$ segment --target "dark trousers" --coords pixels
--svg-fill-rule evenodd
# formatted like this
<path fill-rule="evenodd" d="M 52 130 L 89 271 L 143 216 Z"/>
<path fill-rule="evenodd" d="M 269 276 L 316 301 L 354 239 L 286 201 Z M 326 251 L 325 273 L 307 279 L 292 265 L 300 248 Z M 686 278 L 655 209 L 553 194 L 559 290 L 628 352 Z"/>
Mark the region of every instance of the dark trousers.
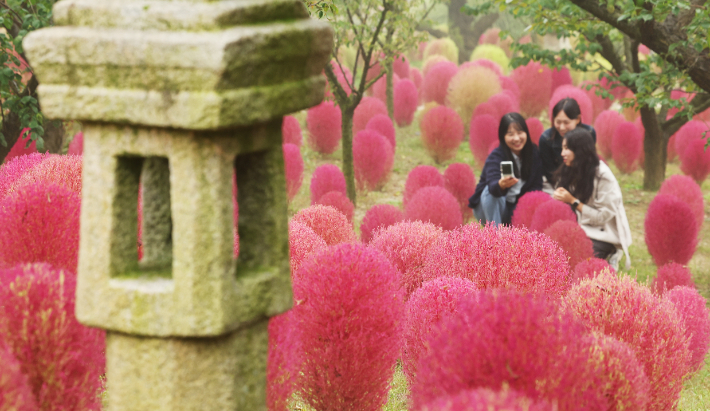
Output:
<path fill-rule="evenodd" d="M 616 252 L 616 248 L 613 244 L 597 240 L 591 239 L 593 246 L 594 255 L 596 258 L 607 259 L 611 255 L 612 255 Z"/>

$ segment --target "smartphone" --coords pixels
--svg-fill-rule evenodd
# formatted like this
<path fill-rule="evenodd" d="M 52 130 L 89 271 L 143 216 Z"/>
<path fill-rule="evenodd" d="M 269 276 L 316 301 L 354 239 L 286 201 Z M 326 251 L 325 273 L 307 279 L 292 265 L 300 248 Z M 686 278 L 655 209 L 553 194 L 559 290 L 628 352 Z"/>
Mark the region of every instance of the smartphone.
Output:
<path fill-rule="evenodd" d="M 503 178 L 512 177 L 514 177 L 513 165 L 513 161 L 502 161 L 500 164 L 501 174 Z"/>

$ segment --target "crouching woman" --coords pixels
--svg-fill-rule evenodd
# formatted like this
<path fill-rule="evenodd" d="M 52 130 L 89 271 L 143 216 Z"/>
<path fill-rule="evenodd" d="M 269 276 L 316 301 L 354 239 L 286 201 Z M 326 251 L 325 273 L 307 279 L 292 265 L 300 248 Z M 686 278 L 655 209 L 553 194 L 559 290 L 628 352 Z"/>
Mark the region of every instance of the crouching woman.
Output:
<path fill-rule="evenodd" d="M 530 138 L 529 132 L 524 118 L 519 113 L 507 113 L 501 120 L 498 131 L 499 145 L 488 155 L 475 192 L 469 200 L 469 207 L 473 209 L 475 218 L 483 223 L 492 222 L 496 224 L 510 224 L 511 218 L 520 197 L 530 191 L 538 191 L 542 189 L 542 165 L 538 150 Z M 513 175 L 504 176 L 501 171 L 501 164 L 504 160 L 512 162 Z"/>

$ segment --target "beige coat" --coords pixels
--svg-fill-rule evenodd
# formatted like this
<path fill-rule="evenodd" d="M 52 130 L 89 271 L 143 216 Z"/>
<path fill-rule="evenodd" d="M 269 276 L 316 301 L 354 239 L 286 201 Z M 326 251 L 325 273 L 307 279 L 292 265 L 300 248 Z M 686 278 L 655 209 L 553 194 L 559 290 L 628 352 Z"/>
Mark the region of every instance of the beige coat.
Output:
<path fill-rule="evenodd" d="M 595 179 L 592 197 L 583 206 L 581 212 L 577 210 L 578 222 L 590 239 L 607 242 L 613 244 L 619 249 L 623 249 L 626 256 L 626 270 L 630 268 L 630 257 L 628 251 L 632 241 L 630 228 L 623 204 L 621 189 L 611 170 L 605 163 L 600 162 Z"/>

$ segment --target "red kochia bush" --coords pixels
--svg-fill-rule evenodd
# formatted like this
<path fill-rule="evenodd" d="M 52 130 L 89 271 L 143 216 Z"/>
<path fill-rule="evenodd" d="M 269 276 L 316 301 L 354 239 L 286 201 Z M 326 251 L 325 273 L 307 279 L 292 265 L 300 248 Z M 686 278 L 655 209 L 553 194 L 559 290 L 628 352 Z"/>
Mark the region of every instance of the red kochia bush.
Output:
<path fill-rule="evenodd" d="M 662 294 L 678 286 L 684 286 L 694 288 L 696 287 L 690 271 L 687 267 L 677 263 L 671 262 L 658 268 L 656 276 L 651 286 L 651 289 L 658 294 Z"/>
<path fill-rule="evenodd" d="M 455 395 L 443 396 L 422 407 L 421 411 L 552 411 L 554 408 L 546 401 L 534 401 L 514 390 L 506 389 L 499 391 L 483 388 L 478 389 L 464 390 Z"/>
<path fill-rule="evenodd" d="M 82 183 L 82 156 L 68 155 L 58 155 L 52 154 L 46 156 L 40 163 L 28 170 L 18 178 L 8 190 L 8 194 L 19 189 L 25 185 L 38 184 L 47 184 L 51 183 L 59 185 L 70 190 L 80 195 Z"/>
<path fill-rule="evenodd" d="M 332 191 L 320 197 L 316 203 L 321 205 L 330 206 L 336 209 L 342 213 L 348 220 L 351 224 L 353 219 L 354 209 L 354 204 L 348 199 L 346 195 L 338 191 Z"/>
<path fill-rule="evenodd" d="M 430 222 L 446 230 L 450 230 L 460 226 L 463 222 L 458 202 L 454 196 L 443 187 L 433 186 L 420 188 L 408 203 L 405 209 L 406 218 L 410 220 L 417 220 L 425 222 Z"/>
<path fill-rule="evenodd" d="M 553 95 L 557 89 L 563 86 L 572 86 L 572 78 L 569 70 L 567 67 L 563 67 L 560 69 L 551 69 L 552 83 L 551 91 Z M 592 119 L 590 118 L 588 121 Z"/>
<path fill-rule="evenodd" d="M 704 201 L 702 192 L 699 185 L 690 177 L 679 175 L 673 175 L 665 180 L 659 189 L 658 194 L 662 194 L 671 195 L 686 203 L 690 207 L 694 214 L 699 227 L 704 223 Z"/>
<path fill-rule="evenodd" d="M 83 145 L 84 137 L 83 132 L 78 132 L 73 138 L 69 145 L 67 155 L 83 155 Z"/>
<path fill-rule="evenodd" d="M 680 286 L 674 288 L 665 294 L 665 298 L 672 302 L 680 316 L 682 321 L 685 326 L 685 334 L 689 340 L 689 348 L 692 356 L 689 365 L 690 372 L 696 372 L 700 370 L 704 364 L 704 360 L 710 348 L 710 312 L 707 307 L 704 297 L 700 295 L 695 288 Z"/>
<path fill-rule="evenodd" d="M 569 266 L 573 269 L 581 262 L 593 257 L 594 253 L 592 243 L 583 230 L 576 221 L 561 220 L 554 223 L 545 230 L 544 233 L 559 244 L 562 249 L 566 252 L 569 259 Z"/>
<path fill-rule="evenodd" d="M 525 120 L 528 128 L 529 134 L 530 132 L 530 137 L 535 144 L 538 146 L 541 135 L 544 131 L 544 127 L 538 118 L 529 118 Z"/>
<path fill-rule="evenodd" d="M 589 258 L 589 259 L 582 261 L 576 265 L 572 271 L 572 276 L 571 280 L 572 284 L 577 284 L 583 280 L 587 279 L 591 279 L 595 277 L 604 270 L 608 270 L 612 273 L 616 273 L 606 260 L 598 258 Z"/>
<path fill-rule="evenodd" d="M 424 187 L 435 186 L 444 187 L 445 183 L 444 177 L 435 167 L 426 165 L 420 165 L 415 167 L 409 172 L 405 185 L 403 196 L 403 205 L 406 209 L 407 204 L 418 190 Z"/>
<path fill-rule="evenodd" d="M 336 209 L 330 206 L 318 205 L 313 205 L 300 211 L 294 216 L 292 221 L 299 222 L 309 227 L 324 240 L 327 245 L 356 242 L 356 238 L 352 226 L 344 215 Z"/>
<path fill-rule="evenodd" d="M 377 81 L 373 85 L 368 91 L 371 92 L 372 96 L 380 100 L 387 105 L 387 80 L 385 76 L 383 76 Z M 393 76 L 393 87 L 397 85 L 400 80 L 399 76 L 395 73 Z"/>
<path fill-rule="evenodd" d="M 393 72 L 397 75 L 402 79 L 409 78 L 410 76 L 410 66 L 409 61 L 406 56 L 397 56 L 393 61 Z"/>
<path fill-rule="evenodd" d="M 43 161 L 46 156 L 44 154 L 36 153 L 32 153 L 32 154 L 16 157 L 10 160 L 6 160 L 0 167 L 0 200 L 4 197 L 19 178 L 34 167 Z"/>
<path fill-rule="evenodd" d="M 311 204 L 314 205 L 321 196 L 331 191 L 338 191 L 347 195 L 345 178 L 341 170 L 336 166 L 332 164 L 324 164 L 316 168 L 311 178 L 310 188 L 311 194 Z"/>
<path fill-rule="evenodd" d="M 410 80 L 406 79 L 398 82 L 394 87 L 394 119 L 400 127 L 408 126 L 413 122 L 414 116 L 417 109 L 419 99 L 417 86 Z"/>
<path fill-rule="evenodd" d="M 396 145 L 396 132 L 393 123 L 387 115 L 377 114 L 369 120 L 366 126 L 366 130 L 372 130 L 377 132 L 387 139 L 390 145 L 394 152 Z"/>
<path fill-rule="evenodd" d="M 362 130 L 356 134 L 353 140 L 353 163 L 355 179 L 359 189 L 369 190 L 368 191 L 381 189 L 386 182 L 393 165 L 394 158 L 393 149 L 384 136 L 373 130 Z"/>
<path fill-rule="evenodd" d="M 4 409 L 16 411 L 37 411 L 39 410 L 26 377 L 22 372 L 21 365 L 14 356 L 11 350 L 5 344 L 4 340 L 0 340 L 0 364 L 2 364 L 2 371 L 0 374 L 0 404 Z"/>
<path fill-rule="evenodd" d="M 403 211 L 397 207 L 389 204 L 378 204 L 369 209 L 365 215 L 360 226 L 361 236 L 361 241 L 366 244 L 370 242 L 378 230 L 388 227 L 404 220 L 405 217 Z"/>
<path fill-rule="evenodd" d="M 300 125 L 298 121 L 295 117 L 291 116 L 284 116 L 282 124 L 282 135 L 284 144 L 293 144 L 300 147 L 302 143 L 302 133 Z"/>
<path fill-rule="evenodd" d="M 444 175 L 444 186 L 448 191 L 452 193 L 459 203 L 462 214 L 466 220 L 472 214 L 468 206 L 468 199 L 474 194 L 476 185 L 476 179 L 472 169 L 468 164 L 462 163 L 453 163 L 446 168 Z"/>
<path fill-rule="evenodd" d="M 571 316 L 557 309 L 558 303 L 538 296 L 505 290 L 486 291 L 461 299 L 457 312 L 440 321 L 438 331 L 427 341 L 431 350 L 419 361 L 416 381 L 411 388 L 414 410 L 442 395 L 452 395 L 467 389 L 484 388 L 498 389 L 504 384 L 535 400 L 556 401 L 560 410 L 597 410 L 607 408 L 607 400 L 597 384 L 601 379 L 590 364 L 590 346 L 584 326 Z"/>
<path fill-rule="evenodd" d="M 472 295 L 477 291 L 474 283 L 466 279 L 447 277 L 442 277 L 425 283 L 413 292 L 406 305 L 403 342 L 402 363 L 403 370 L 410 384 L 414 383 L 419 359 L 430 351 L 427 342 L 440 320 L 450 314 L 456 312 L 459 301 L 464 297 Z"/>
<path fill-rule="evenodd" d="M 410 69 L 410 78 L 411 80 L 415 85 L 418 91 L 420 90 L 423 82 L 423 76 L 422 72 L 418 68 L 412 67 Z"/>
<path fill-rule="evenodd" d="M 706 150 L 705 147 L 706 140 L 695 139 L 689 142 L 685 148 L 683 153 L 680 157 L 681 161 L 681 171 L 685 174 L 691 176 L 700 185 L 710 174 L 710 150 Z"/>
<path fill-rule="evenodd" d="M 695 252 L 698 241 L 697 237 L 699 228 L 692 211 L 688 205 L 673 196 L 667 195 L 657 195 L 651 202 L 648 208 L 644 222 L 645 232 L 645 239 L 649 252 L 659 267 L 671 261 L 685 265 L 689 262 Z"/>
<path fill-rule="evenodd" d="M 709 130 L 708 128 L 702 121 L 692 120 L 683 125 L 675 134 L 675 151 L 681 159 L 688 144 L 694 140 L 705 140 L 702 134 Z"/>
<path fill-rule="evenodd" d="M 298 221 L 293 220 L 289 222 L 289 235 L 290 261 L 292 277 L 296 273 L 303 261 L 311 254 L 327 247 L 326 242 L 308 226 Z"/>
<path fill-rule="evenodd" d="M 294 338 L 294 309 L 283 314 L 272 317 L 269 321 L 268 326 L 267 386 L 267 407 L 269 411 L 288 411 L 288 402 L 294 390 L 294 384 L 298 375 L 298 370 L 294 367 L 300 354 L 297 338 Z"/>
<path fill-rule="evenodd" d="M 445 104 L 446 97 L 449 83 L 458 70 L 456 64 L 448 61 L 441 61 L 443 62 L 436 63 L 429 71 L 425 73 L 421 88 L 422 97 L 425 102 L 429 102 L 434 101 L 441 105 Z"/>
<path fill-rule="evenodd" d="M 673 410 L 678 401 L 691 356 L 680 317 L 672 303 L 654 296 L 648 288 L 639 284 L 628 276 L 618 277 L 614 274 L 604 272 L 593 279 L 584 281 L 572 288 L 564 298 L 563 303 L 565 309 L 574 314 L 593 330 L 615 338 L 630 345 L 643 366 L 650 383 L 650 395 L 649 410 Z"/>
<path fill-rule="evenodd" d="M 509 288 L 523 292 L 559 296 L 568 289 L 569 267 L 565 253 L 555 242 L 543 234 L 513 227 L 497 227 L 489 225 L 482 229 L 472 225 L 468 225 L 444 233 L 431 248 L 422 267 L 422 277 L 425 281 L 444 276 L 465 278 L 473 281 L 479 289 Z"/>
<path fill-rule="evenodd" d="M 554 201 L 548 201 L 544 202 L 537 207 L 535 211 L 531 222 L 530 229 L 536 231 L 543 232 L 554 223 L 558 221 L 569 221 L 576 222 L 576 216 L 569 205 L 556 200 Z"/>
<path fill-rule="evenodd" d="M 13 158 L 38 152 L 36 145 L 36 141 L 32 141 L 27 147 L 27 143 L 31 140 L 31 136 L 30 129 L 26 128 L 21 131 L 21 132 L 19 137 L 14 145 L 10 151 L 5 158 L 5 162 L 6 161 L 13 159 Z"/>
<path fill-rule="evenodd" d="M 405 300 L 417 289 L 421 286 L 422 282 L 420 269 L 430 248 L 443 231 L 440 227 L 419 221 L 403 221 L 396 224 L 383 228 L 376 232 L 370 243 L 371 247 L 383 253 L 398 270 L 401 274 L 401 281 L 405 296 Z"/>
<path fill-rule="evenodd" d="M 592 123 L 594 119 L 594 112 L 592 103 L 586 93 L 582 90 L 571 85 L 562 85 L 555 90 L 549 102 L 548 111 L 551 117 L 553 108 L 560 100 L 568 97 L 576 100 L 580 108 L 582 121 L 586 123 Z"/>
<path fill-rule="evenodd" d="M 353 120 L 353 133 L 355 134 L 366 128 L 366 126 L 370 119 L 379 114 L 387 116 L 388 114 L 386 105 L 380 100 L 374 97 L 364 97 L 355 110 Z"/>
<path fill-rule="evenodd" d="M 499 79 L 502 88 L 504 92 L 508 92 L 512 94 L 516 101 L 520 102 L 520 90 L 516 82 L 511 78 L 507 76 L 500 76 Z"/>
<path fill-rule="evenodd" d="M 613 102 L 612 98 L 606 99 L 601 96 L 596 94 L 596 91 L 601 87 L 597 85 L 599 83 L 586 81 L 580 84 L 580 89 L 585 92 L 592 104 L 593 108 L 593 119 L 584 119 L 589 124 L 593 124 L 599 114 L 610 107 Z M 588 90 L 586 89 L 590 86 L 592 87 Z"/>
<path fill-rule="evenodd" d="M 5 197 L 0 203 L 0 267 L 12 267 L 20 263 L 47 262 L 56 267 L 76 273 L 78 260 L 79 234 L 79 220 L 81 199 L 79 195 L 63 187 L 53 184 L 36 183 L 31 185 L 26 185 L 16 192 Z"/>
<path fill-rule="evenodd" d="M 643 135 L 637 127 L 631 122 L 622 122 L 616 129 L 612 138 L 612 157 L 618 169 L 623 173 L 630 174 L 638 168 L 642 149 L 643 149 Z"/>
<path fill-rule="evenodd" d="M 445 106 L 438 106 L 429 110 L 423 117 L 420 124 L 422 140 L 425 148 L 430 156 L 438 163 L 454 158 L 457 150 L 463 139 L 464 125 L 455 110 Z"/>
<path fill-rule="evenodd" d="M 519 97 L 521 113 L 526 117 L 538 117 L 547 106 L 551 96 L 552 80 L 552 75 L 550 69 L 537 62 L 531 62 L 527 65 L 518 67 L 512 71 L 510 76 L 515 82 L 519 88 L 520 92 L 520 97 Z"/>
<path fill-rule="evenodd" d="M 483 165 L 489 153 L 490 146 L 498 141 L 498 129 L 500 121 L 491 115 L 476 116 L 471 120 L 469 132 L 469 146 L 474 157 L 477 163 Z"/>
<path fill-rule="evenodd" d="M 26 375 L 34 396 L 41 410 L 101 410 L 100 393 L 102 389 L 101 375 L 105 373 L 105 331 L 84 326 L 77 321 L 74 315 L 76 275 L 63 270 L 56 270 L 47 264 L 30 264 L 0 271 L 0 332 L 20 364 L 22 372 Z"/>
<path fill-rule="evenodd" d="M 323 250 L 304 263 L 299 270 L 300 281 L 294 281 L 294 294 L 305 300 L 294 313 L 302 351 L 298 387 L 298 395 L 312 407 L 319 410 L 379 411 L 387 401 L 390 381 L 400 352 L 401 334 L 401 321 L 404 309 L 397 270 L 380 253 L 361 244 L 345 244 Z"/>
<path fill-rule="evenodd" d="M 300 148 L 294 144 L 286 143 L 288 144 L 283 144 L 283 150 L 285 170 L 287 194 L 288 200 L 291 201 L 298 192 L 301 186 L 303 178 L 304 163 L 301 155 Z"/>
<path fill-rule="evenodd" d="M 337 148 L 342 136 L 341 128 L 342 122 L 342 116 L 339 108 L 333 102 L 325 101 L 324 102 L 308 110 L 307 119 L 308 137 L 307 141 L 311 149 L 320 153 L 329 154 L 333 153 Z"/>
<path fill-rule="evenodd" d="M 514 227 L 525 228 L 530 228 L 532 224 L 532 220 L 535 212 L 542 203 L 552 200 L 552 197 L 548 194 L 541 191 L 532 191 L 521 196 L 516 207 L 512 217 L 512 224 Z"/>
<path fill-rule="evenodd" d="M 594 123 L 594 127 L 597 135 L 597 145 L 599 152 L 605 159 L 612 159 L 612 145 L 613 137 L 617 128 L 624 122 L 623 116 L 617 112 L 612 110 L 605 110 L 600 113 Z"/>

